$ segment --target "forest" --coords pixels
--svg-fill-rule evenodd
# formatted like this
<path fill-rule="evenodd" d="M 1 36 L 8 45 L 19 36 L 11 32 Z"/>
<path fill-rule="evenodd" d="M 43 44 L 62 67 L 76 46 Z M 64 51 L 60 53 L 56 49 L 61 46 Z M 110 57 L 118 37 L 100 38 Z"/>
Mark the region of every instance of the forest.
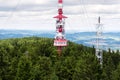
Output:
<path fill-rule="evenodd" d="M 56 49 L 57 48 L 53 46 L 53 39 L 48 38 L 32 37 L 25 37 L 27 38 L 22 38 L 8 39 L 0 40 L 0 80 L 120 80 L 120 54 L 119 50 L 116 52 L 110 50 L 110 49 L 107 51 L 103 50 L 103 64 L 101 68 L 101 66 L 99 63 L 99 62 L 95 55 L 95 50 L 94 46 L 92 47 L 88 47 L 81 44 L 74 43 L 69 41 L 68 44 L 70 46 L 63 48 L 62 55 L 60 56 L 58 56 Z"/>

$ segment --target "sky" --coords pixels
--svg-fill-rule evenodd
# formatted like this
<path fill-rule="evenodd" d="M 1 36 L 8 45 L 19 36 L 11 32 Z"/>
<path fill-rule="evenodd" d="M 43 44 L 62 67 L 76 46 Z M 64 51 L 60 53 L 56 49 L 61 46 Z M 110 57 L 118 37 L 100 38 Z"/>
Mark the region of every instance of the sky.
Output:
<path fill-rule="evenodd" d="M 0 0 L 0 29 L 10 29 L 29 30 L 52 30 L 54 31 L 56 26 L 55 24 L 55 20 L 53 17 L 57 15 L 58 1 L 56 0 Z M 120 32 L 120 0 L 63 0 L 63 11 L 65 16 L 67 16 L 65 27 L 66 31 L 77 31 L 81 32 L 88 31 L 95 31 L 97 26 L 97 20 L 100 15 L 101 19 L 101 23 L 103 27 L 103 31 L 114 32 Z"/>

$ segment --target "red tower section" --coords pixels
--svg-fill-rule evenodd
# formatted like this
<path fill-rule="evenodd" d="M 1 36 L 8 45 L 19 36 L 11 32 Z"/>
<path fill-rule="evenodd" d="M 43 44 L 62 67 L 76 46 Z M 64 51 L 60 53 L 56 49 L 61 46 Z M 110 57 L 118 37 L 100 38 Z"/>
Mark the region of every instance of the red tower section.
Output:
<path fill-rule="evenodd" d="M 68 46 L 67 45 L 67 40 L 65 38 L 65 31 L 64 27 L 65 23 L 65 18 L 67 18 L 67 17 L 63 15 L 63 8 L 62 4 L 63 6 L 63 1 L 62 0 L 58 0 L 59 7 L 58 8 L 58 15 L 53 18 L 56 18 L 56 34 L 54 42 L 54 46 L 56 46 L 58 51 L 59 57 L 61 55 L 62 47 Z"/>

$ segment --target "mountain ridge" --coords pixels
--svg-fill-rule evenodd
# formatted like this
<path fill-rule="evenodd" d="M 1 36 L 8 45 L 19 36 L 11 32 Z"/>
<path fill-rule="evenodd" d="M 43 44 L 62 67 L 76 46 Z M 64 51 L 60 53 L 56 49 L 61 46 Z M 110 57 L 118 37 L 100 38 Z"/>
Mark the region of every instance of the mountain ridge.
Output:
<path fill-rule="evenodd" d="M 4 39 L 15 38 L 32 37 L 33 36 L 41 37 L 50 38 L 54 38 L 55 34 L 55 32 L 53 31 L 42 31 L 26 30 L 0 30 L 0 39 Z M 76 43 L 81 44 L 88 46 L 92 46 L 94 45 L 95 47 L 96 33 L 94 32 L 76 32 L 70 33 L 72 32 L 66 32 L 66 38 L 71 41 Z M 103 32 L 103 36 L 104 48 L 106 49 L 110 48 L 114 50 L 115 50 L 119 49 L 120 45 L 119 47 L 120 43 L 120 32 L 105 32 L 104 34 Z"/>

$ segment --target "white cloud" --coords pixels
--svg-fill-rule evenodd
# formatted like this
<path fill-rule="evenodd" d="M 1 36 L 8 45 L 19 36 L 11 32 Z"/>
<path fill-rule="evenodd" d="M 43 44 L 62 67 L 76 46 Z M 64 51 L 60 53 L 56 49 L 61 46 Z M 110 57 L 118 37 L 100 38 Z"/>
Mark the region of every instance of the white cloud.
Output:
<path fill-rule="evenodd" d="M 1 25 L 0 29 L 9 29 L 7 28 L 14 29 L 49 29 L 50 26 L 50 29 L 55 29 L 55 19 L 53 19 L 53 16 L 57 15 L 57 0 L 56 1 L 54 0 L 0 0 L 0 27 Z M 116 28 L 120 25 L 119 20 L 120 22 L 120 0 L 64 0 L 64 14 L 68 16 L 68 18 L 66 21 L 66 29 L 69 30 L 89 31 L 91 31 L 95 30 L 95 25 L 97 22 L 97 17 L 100 16 L 102 17 L 102 23 L 106 25 L 105 26 L 109 27 L 109 30 L 106 27 L 105 30 L 108 31 L 113 30 L 116 31 L 116 30 L 120 31 L 120 28 Z"/>

